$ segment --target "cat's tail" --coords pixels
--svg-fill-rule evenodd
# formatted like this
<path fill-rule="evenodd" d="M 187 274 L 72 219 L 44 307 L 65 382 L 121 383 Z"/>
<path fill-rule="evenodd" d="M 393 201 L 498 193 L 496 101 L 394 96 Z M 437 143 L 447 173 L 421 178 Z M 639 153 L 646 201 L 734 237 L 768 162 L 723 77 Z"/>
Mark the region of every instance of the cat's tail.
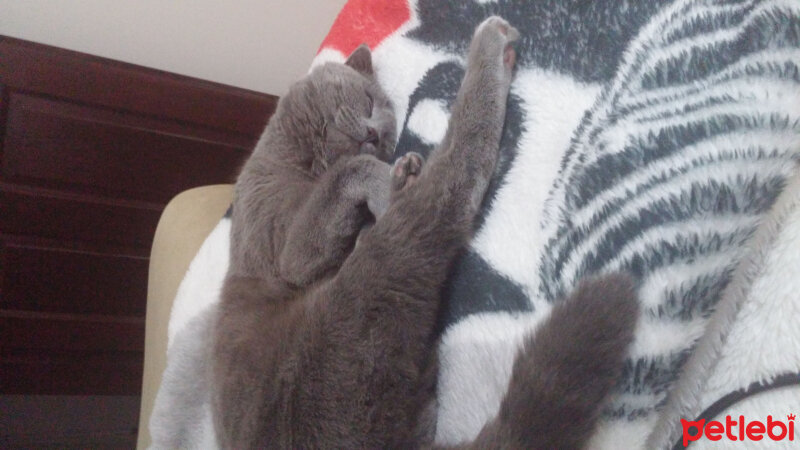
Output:
<path fill-rule="evenodd" d="M 567 299 L 555 305 L 551 315 L 542 326 L 526 339 L 515 360 L 509 386 L 496 418 L 485 426 L 474 442 L 463 447 L 480 448 L 575 449 L 583 448 L 589 439 L 598 419 L 605 400 L 619 378 L 623 363 L 633 339 L 639 308 L 632 279 L 628 275 L 614 274 L 583 282 Z"/>

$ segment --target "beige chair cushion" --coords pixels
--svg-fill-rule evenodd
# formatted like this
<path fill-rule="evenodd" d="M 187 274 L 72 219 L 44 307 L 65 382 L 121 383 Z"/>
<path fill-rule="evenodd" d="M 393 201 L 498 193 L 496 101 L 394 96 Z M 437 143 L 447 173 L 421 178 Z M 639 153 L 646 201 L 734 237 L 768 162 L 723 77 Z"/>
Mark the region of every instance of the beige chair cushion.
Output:
<path fill-rule="evenodd" d="M 172 199 L 166 207 L 159 221 L 154 239 L 150 258 L 146 318 L 144 371 L 137 448 L 142 449 L 147 448 L 151 442 L 148 425 L 154 402 L 166 363 L 167 330 L 171 309 L 178 287 L 192 260 L 205 239 L 220 220 L 231 203 L 233 191 L 233 185 L 214 185 L 196 188 L 183 192 Z"/>

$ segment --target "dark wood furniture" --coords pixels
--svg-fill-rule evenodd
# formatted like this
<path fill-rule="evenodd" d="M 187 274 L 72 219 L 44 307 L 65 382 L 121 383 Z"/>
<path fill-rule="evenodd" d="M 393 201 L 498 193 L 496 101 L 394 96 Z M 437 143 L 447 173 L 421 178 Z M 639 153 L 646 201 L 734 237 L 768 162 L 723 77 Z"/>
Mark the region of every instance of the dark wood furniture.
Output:
<path fill-rule="evenodd" d="M 171 197 L 192 186 L 231 182 L 276 106 L 276 97 L 0 36 L 0 265 L 0 394 L 139 395 L 141 384 L 148 259 L 152 237 L 161 211 Z"/>

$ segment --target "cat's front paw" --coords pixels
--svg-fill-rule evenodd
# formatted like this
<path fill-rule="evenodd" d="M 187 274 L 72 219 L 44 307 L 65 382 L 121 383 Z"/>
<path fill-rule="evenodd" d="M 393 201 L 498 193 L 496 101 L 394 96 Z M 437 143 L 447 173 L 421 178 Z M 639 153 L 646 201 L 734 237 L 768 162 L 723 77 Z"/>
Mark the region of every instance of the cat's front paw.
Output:
<path fill-rule="evenodd" d="M 413 184 L 421 173 L 424 162 L 423 156 L 415 152 L 409 152 L 396 160 L 391 170 L 392 191 L 397 192 Z"/>
<path fill-rule="evenodd" d="M 516 52 L 512 46 L 513 42 L 519 39 L 520 33 L 504 19 L 498 16 L 491 16 L 483 21 L 477 28 L 471 44 L 468 65 L 473 66 L 497 65 L 503 74 L 510 80 L 512 70 L 516 61 Z"/>

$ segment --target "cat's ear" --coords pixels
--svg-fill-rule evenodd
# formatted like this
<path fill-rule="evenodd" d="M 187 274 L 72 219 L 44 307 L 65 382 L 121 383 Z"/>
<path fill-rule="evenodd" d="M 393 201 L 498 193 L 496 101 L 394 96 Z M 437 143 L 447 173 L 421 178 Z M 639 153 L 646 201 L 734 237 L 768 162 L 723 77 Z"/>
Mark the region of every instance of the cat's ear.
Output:
<path fill-rule="evenodd" d="M 357 48 L 356 48 L 346 60 L 345 64 L 351 67 L 364 75 L 369 77 L 373 76 L 372 56 L 369 48 L 366 44 L 362 44 Z"/>

